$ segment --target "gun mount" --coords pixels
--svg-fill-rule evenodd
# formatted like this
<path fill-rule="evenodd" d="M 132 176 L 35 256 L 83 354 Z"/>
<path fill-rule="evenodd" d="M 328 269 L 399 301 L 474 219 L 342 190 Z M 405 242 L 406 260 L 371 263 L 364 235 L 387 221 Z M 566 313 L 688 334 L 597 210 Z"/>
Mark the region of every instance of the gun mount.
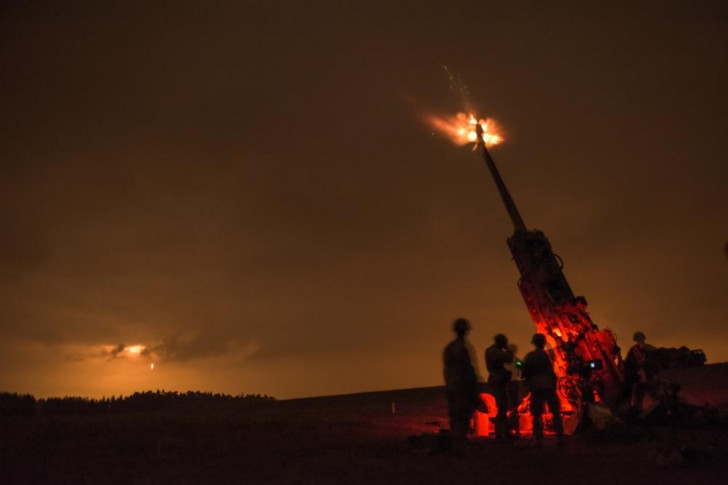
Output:
<path fill-rule="evenodd" d="M 624 378 L 621 368 L 621 355 L 613 333 L 608 329 L 600 330 L 592 321 L 587 311 L 587 302 L 583 296 L 575 296 L 563 272 L 563 261 L 552 250 L 550 242 L 541 230 L 528 230 L 487 148 L 482 136 L 482 128 L 478 125 L 476 130 L 482 155 L 492 175 L 514 227 L 514 234 L 506 240 L 520 275 L 518 286 L 530 315 L 538 331 L 546 336 L 554 368 L 559 379 L 558 389 L 562 403 L 566 432 L 572 431 L 576 427 L 584 402 L 602 402 L 610 406 L 615 405 L 623 390 Z M 519 407 L 527 411 L 526 401 Z"/>

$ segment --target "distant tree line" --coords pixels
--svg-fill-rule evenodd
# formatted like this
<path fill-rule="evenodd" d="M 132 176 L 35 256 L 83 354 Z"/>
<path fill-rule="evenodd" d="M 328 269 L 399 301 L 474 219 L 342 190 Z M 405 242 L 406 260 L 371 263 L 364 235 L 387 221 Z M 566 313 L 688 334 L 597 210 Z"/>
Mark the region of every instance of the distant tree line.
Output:
<path fill-rule="evenodd" d="M 257 394 L 244 394 L 233 396 L 227 394 L 192 391 L 181 393 L 174 391 L 156 391 L 137 392 L 128 396 L 114 396 L 97 399 L 79 397 L 45 398 L 36 399 L 33 395 L 4 392 L 0 392 L 0 416 L 47 416 L 70 415 L 94 415 L 112 413 L 119 413 L 217 407 L 222 405 L 260 403 L 274 401 L 273 397 Z"/>

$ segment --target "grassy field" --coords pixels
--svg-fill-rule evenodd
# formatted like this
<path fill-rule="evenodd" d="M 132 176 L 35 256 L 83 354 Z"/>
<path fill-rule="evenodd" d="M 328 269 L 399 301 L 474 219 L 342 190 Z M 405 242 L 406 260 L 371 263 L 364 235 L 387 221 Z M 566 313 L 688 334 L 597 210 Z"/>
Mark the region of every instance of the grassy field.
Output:
<path fill-rule="evenodd" d="M 588 431 L 569 437 L 569 444 L 561 450 L 548 440 L 542 450 L 530 448 L 527 440 L 518 440 L 512 445 L 501 445 L 488 438 L 474 439 L 464 455 L 433 451 L 439 429 L 448 427 L 443 389 L 427 388 L 297 400 L 235 403 L 172 411 L 136 412 L 83 416 L 41 416 L 4 418 L 0 419 L 0 483 L 85 483 L 94 484 L 117 483 L 376 483 L 589 483 L 662 483 L 724 483 L 728 474 L 728 427 L 723 419 L 692 424 L 621 427 L 607 432 Z"/>

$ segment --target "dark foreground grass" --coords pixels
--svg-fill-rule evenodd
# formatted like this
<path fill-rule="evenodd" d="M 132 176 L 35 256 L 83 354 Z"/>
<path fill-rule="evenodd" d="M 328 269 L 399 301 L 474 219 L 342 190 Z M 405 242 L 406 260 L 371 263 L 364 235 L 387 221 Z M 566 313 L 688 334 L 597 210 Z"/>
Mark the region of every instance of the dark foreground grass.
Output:
<path fill-rule="evenodd" d="M 447 426 L 443 390 L 436 388 L 289 401 L 273 401 L 249 405 L 235 404 L 190 410 L 143 412 L 94 416 L 22 417 L 0 419 L 0 483 L 92 483 L 355 483 L 359 484 L 422 483 L 545 483 L 626 484 L 724 483 L 728 474 L 728 431 L 722 426 L 668 428 L 664 426 L 623 428 L 604 433 L 590 432 L 570 437 L 568 447 L 559 449 L 549 440 L 541 450 L 530 448 L 527 441 L 517 441 L 512 445 L 499 445 L 489 439 L 474 440 L 464 454 L 432 453 L 438 430 Z M 424 437 L 419 440 L 407 440 L 411 436 Z"/>

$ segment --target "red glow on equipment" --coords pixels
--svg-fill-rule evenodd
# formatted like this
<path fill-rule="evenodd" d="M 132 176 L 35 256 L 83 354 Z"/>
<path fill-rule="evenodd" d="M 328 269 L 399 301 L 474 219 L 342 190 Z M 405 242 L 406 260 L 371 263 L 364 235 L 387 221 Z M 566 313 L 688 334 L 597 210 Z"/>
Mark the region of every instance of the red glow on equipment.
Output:
<path fill-rule="evenodd" d="M 515 230 L 507 242 L 521 277 L 518 282 L 518 286 L 537 331 L 545 335 L 549 352 L 558 380 L 557 392 L 560 400 L 565 433 L 571 434 L 578 424 L 585 402 L 602 402 L 608 405 L 614 405 L 622 390 L 624 380 L 621 368 L 621 356 L 613 333 L 608 329 L 600 330 L 590 319 L 585 298 L 574 295 L 563 272 L 563 262 L 552 250 L 550 243 L 541 230 L 528 230 L 487 148 L 483 127 L 476 123 L 477 144 L 495 182 Z M 520 434 L 533 432 L 529 409 L 529 395 L 518 407 Z"/>
<path fill-rule="evenodd" d="M 495 399 L 491 394 L 485 393 L 481 393 L 480 398 L 485 404 L 487 412 L 475 411 L 473 418 L 472 428 L 475 432 L 475 435 L 479 437 L 488 437 L 493 429 L 493 421 L 495 418 L 497 409 Z"/>

